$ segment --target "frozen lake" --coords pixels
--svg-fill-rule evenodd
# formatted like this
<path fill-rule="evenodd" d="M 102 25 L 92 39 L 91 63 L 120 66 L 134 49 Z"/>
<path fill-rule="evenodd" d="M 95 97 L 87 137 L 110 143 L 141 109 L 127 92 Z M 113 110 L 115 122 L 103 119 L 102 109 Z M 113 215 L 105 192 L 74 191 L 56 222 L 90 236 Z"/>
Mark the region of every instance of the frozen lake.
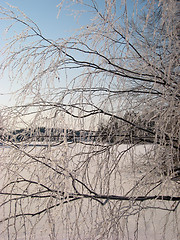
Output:
<path fill-rule="evenodd" d="M 150 200 L 142 202 L 132 201 L 106 201 L 104 200 L 100 202 L 93 198 L 94 194 L 126 196 L 133 197 L 149 195 L 179 195 L 179 185 L 168 178 L 162 178 L 156 167 L 156 162 L 153 162 L 154 156 L 154 152 L 151 145 L 143 145 L 134 147 L 126 145 L 114 146 L 99 146 L 88 143 L 64 143 L 64 144 L 53 146 L 29 146 L 10 148 L 0 148 L 1 158 L 1 193 L 9 193 L 9 195 L 0 195 L 0 212 L 1 220 L 6 220 L 0 224 L 0 239 L 36 239 L 71 240 L 80 239 L 84 240 L 105 239 L 113 240 L 130 239 L 150 240 L 155 239 L 159 240 L 164 239 L 178 240 L 180 236 L 180 212 L 178 207 L 173 211 L 177 203 L 172 201 L 166 201 Z M 92 198 L 80 197 L 71 201 L 72 192 L 74 195 L 78 193 L 90 195 Z M 4 189 L 2 189 L 8 182 L 10 184 Z M 21 196 L 12 194 L 21 193 Z M 41 214 L 34 214 L 43 211 Z"/>

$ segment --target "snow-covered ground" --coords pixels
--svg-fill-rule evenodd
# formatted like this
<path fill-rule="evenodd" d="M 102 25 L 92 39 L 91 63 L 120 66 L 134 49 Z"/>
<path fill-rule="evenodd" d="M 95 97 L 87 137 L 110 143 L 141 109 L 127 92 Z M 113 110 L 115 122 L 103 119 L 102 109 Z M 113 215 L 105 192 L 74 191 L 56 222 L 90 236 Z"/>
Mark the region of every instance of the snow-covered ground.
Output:
<path fill-rule="evenodd" d="M 9 239 L 35 239 L 80 240 L 99 240 L 103 239 L 114 240 L 128 239 L 151 240 L 159 240 L 164 239 L 178 240 L 180 237 L 180 211 L 178 207 L 175 211 L 171 211 L 178 203 L 152 200 L 143 202 L 123 201 L 108 201 L 103 205 L 94 200 L 82 199 L 57 206 L 44 214 L 34 216 L 23 216 L 23 213 L 31 213 L 59 203 L 58 196 L 55 201 L 52 197 L 47 199 L 35 199 L 29 197 L 25 202 L 24 199 L 18 200 L 11 200 L 7 204 L 0 207 L 0 218 L 3 219 L 16 213 L 21 213 L 22 217 L 18 217 L 5 222 L 0 225 L 0 239 L 4 240 Z M 149 195 L 160 194 L 169 194 L 177 189 L 177 184 L 171 181 L 167 178 L 161 185 L 153 190 L 149 185 L 154 186 L 158 184 L 159 175 L 152 171 L 152 165 L 148 164 L 153 154 L 151 151 L 151 146 L 139 146 L 132 148 L 127 145 L 115 146 L 111 148 L 106 148 L 99 146 L 91 146 L 87 144 L 66 143 L 62 145 L 51 147 L 35 147 L 29 146 L 16 151 L 11 148 L 0 148 L 0 154 L 1 158 L 0 163 L 0 187 L 2 188 L 5 183 L 22 178 L 29 179 L 44 184 L 60 191 L 64 190 L 68 194 L 73 190 L 72 185 L 72 180 L 68 174 L 72 174 L 76 178 L 82 181 L 90 188 L 99 194 L 103 194 L 127 196 L 134 196 L 143 195 L 151 189 Z M 41 162 L 51 165 L 54 169 L 59 170 L 59 165 L 63 170 L 64 178 L 53 171 Z M 0 195 L 0 205 L 10 199 Z M 82 185 L 77 185 L 78 190 L 86 192 Z M 145 153 L 147 158 L 146 164 L 142 159 Z M 9 224 L 9 231 L 2 232 Z M 30 191 L 30 186 L 28 186 L 27 193 Z M 13 193 L 15 187 L 10 189 Z"/>

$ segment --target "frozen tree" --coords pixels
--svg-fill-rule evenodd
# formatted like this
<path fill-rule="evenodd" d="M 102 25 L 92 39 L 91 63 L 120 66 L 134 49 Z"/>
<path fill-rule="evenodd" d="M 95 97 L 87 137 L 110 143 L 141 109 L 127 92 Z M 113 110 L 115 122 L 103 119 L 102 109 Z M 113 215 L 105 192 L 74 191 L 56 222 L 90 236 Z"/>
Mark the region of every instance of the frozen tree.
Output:
<path fill-rule="evenodd" d="M 88 13 L 89 22 L 74 33 L 71 37 L 53 40 L 45 37 L 37 25 L 16 7 L 0 8 L 2 22 L 6 19 L 12 21 L 12 25 L 7 29 L 7 36 L 13 32 L 17 24 L 21 25 L 22 32 L 13 34 L 3 50 L 4 60 L 1 65 L 2 73 L 9 72 L 10 79 L 22 81 L 22 87 L 16 96 L 16 105 L 3 110 L 7 124 L 1 135 L 1 142 L 8 147 L 1 151 L 2 171 L 0 191 L 1 233 L 4 239 L 88 239 L 178 239 L 180 235 L 179 220 L 180 182 L 179 137 L 180 118 L 179 51 L 179 2 L 174 0 L 130 1 L 107 0 L 103 1 L 86 0 L 82 1 L 61 1 L 59 5 L 59 15 L 67 4 L 76 16 Z M 13 130 L 19 127 L 23 130 L 18 132 Z"/>

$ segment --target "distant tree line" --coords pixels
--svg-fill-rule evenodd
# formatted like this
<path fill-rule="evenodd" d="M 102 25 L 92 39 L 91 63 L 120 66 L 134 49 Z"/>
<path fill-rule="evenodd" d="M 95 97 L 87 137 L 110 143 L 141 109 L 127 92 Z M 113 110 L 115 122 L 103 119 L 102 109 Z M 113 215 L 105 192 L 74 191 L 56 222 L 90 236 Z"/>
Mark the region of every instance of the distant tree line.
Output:
<path fill-rule="evenodd" d="M 127 111 L 122 117 L 118 119 L 115 117 L 111 116 L 107 122 L 101 122 L 98 127 L 98 132 L 99 140 L 105 143 L 117 143 L 121 142 L 123 144 L 127 144 L 132 143 L 130 144 L 141 143 L 154 143 L 155 134 L 154 134 L 157 129 L 156 122 L 159 116 L 154 113 L 151 113 L 151 116 L 146 116 L 146 114 L 141 114 L 131 111 Z M 166 132 L 171 131 L 171 128 L 170 123 L 167 127 Z"/>
<path fill-rule="evenodd" d="M 26 142 L 30 141 L 45 142 L 51 142 L 64 141 L 73 142 L 84 141 L 93 140 L 97 137 L 96 136 L 95 132 L 90 131 L 86 130 L 76 130 L 68 129 L 54 128 L 39 127 L 35 128 L 27 128 L 29 129 L 23 128 L 19 129 L 10 131 L 9 132 L 5 132 L 0 135 L 0 139 L 2 140 L 14 142 Z"/>

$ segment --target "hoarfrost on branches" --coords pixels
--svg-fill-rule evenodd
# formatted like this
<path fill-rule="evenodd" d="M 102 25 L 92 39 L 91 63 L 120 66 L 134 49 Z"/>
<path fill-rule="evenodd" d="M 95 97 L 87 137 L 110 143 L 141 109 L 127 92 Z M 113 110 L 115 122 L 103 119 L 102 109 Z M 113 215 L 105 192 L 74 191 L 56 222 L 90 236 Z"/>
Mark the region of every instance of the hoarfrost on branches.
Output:
<path fill-rule="evenodd" d="M 33 239 L 49 237 L 49 239 L 134 239 L 170 238 L 178 239 L 180 232 L 178 223 L 179 219 L 180 183 L 180 162 L 179 135 L 180 120 L 179 50 L 179 2 L 174 0 L 158 1 L 91 1 L 63 1 L 58 5 L 60 15 L 66 5 L 76 17 L 76 9 L 90 18 L 87 25 L 81 24 L 81 15 L 78 20 L 82 27 L 68 38 L 50 39 L 45 36 L 37 25 L 16 7 L 0 7 L 1 21 L 8 20 L 13 22 L 7 30 L 7 36 L 11 36 L 3 51 L 4 60 L 1 65 L 2 73 L 9 72 L 9 78 L 21 82 L 22 88 L 16 93 L 16 105 L 1 109 L 3 120 L 3 127 L 0 131 L 1 153 L 1 168 L 2 172 L 0 189 L 1 233 L 5 239 Z M 22 32 L 14 31 L 19 24 Z"/>

